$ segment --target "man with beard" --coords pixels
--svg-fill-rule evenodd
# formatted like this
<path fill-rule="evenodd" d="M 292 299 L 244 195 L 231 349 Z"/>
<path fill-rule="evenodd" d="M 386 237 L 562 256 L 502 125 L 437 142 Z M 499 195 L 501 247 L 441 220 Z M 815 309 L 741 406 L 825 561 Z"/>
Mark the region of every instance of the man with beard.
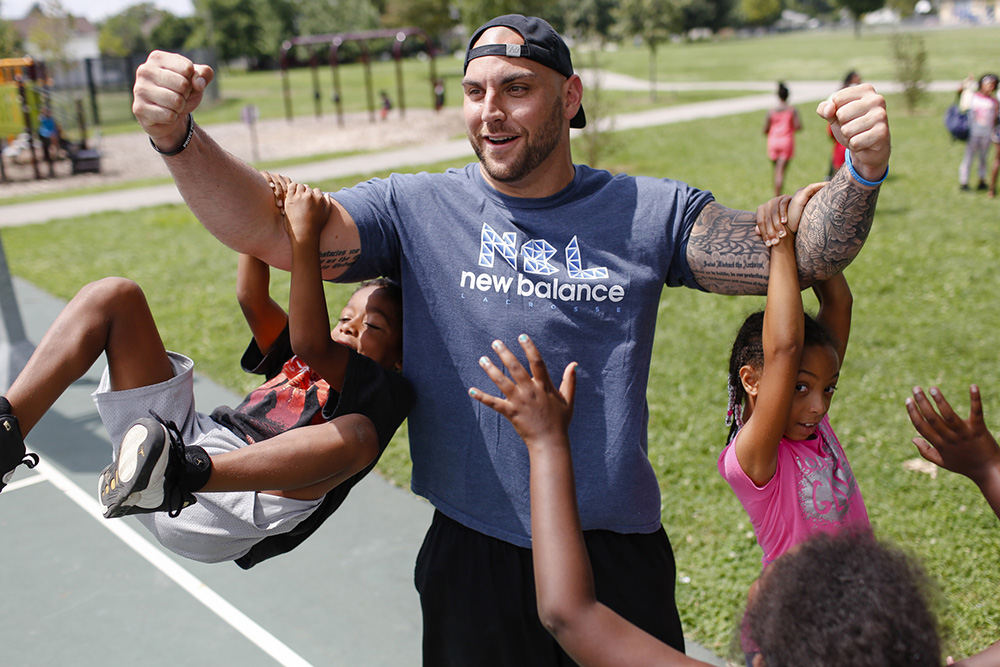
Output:
<path fill-rule="evenodd" d="M 466 389 L 483 381 L 478 359 L 484 344 L 528 333 L 556 368 L 578 360 L 580 380 L 572 431 L 581 517 L 600 601 L 647 631 L 683 651 L 683 637 L 674 599 L 675 568 L 671 547 L 660 523 L 660 489 L 646 454 L 646 388 L 659 299 L 664 283 L 729 294 L 763 294 L 767 286 L 769 249 L 756 230 L 754 213 L 724 208 L 709 193 L 675 180 L 615 175 L 571 162 L 570 127 L 583 127 L 582 83 L 573 70 L 568 47 L 547 22 L 537 18 L 508 14 L 475 30 L 466 53 L 463 104 L 468 135 L 480 161 L 444 173 L 396 174 L 332 193 L 334 208 L 322 238 L 324 277 L 347 282 L 383 274 L 400 279 L 404 290 L 404 371 L 419 397 L 409 419 L 413 491 L 429 500 L 437 510 L 417 559 L 415 576 L 424 618 L 424 665 L 549 665 L 569 663 L 536 615 L 531 559 L 527 453 L 509 422 L 468 397 Z M 213 72 L 178 55 L 153 52 L 137 72 L 133 111 L 168 166 L 185 200 L 204 225 L 226 244 L 282 268 L 290 265 L 289 244 L 271 191 L 256 171 L 224 151 L 190 119 Z M 852 151 L 853 163 L 810 201 L 797 233 L 797 253 L 804 286 L 840 271 L 858 253 L 870 229 L 879 185 L 886 175 L 890 148 L 884 99 L 868 85 L 840 91 L 816 109 Z"/>

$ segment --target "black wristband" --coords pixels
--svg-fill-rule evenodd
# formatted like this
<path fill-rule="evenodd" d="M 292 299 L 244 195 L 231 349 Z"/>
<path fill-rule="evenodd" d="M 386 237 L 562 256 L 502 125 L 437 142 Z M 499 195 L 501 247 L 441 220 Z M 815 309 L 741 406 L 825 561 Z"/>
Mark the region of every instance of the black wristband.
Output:
<path fill-rule="evenodd" d="M 188 114 L 187 134 L 182 143 L 175 149 L 171 151 L 165 151 L 156 146 L 151 137 L 149 139 L 151 145 L 155 151 L 164 156 L 174 156 L 185 150 L 192 140 L 194 132 L 193 114 Z"/>

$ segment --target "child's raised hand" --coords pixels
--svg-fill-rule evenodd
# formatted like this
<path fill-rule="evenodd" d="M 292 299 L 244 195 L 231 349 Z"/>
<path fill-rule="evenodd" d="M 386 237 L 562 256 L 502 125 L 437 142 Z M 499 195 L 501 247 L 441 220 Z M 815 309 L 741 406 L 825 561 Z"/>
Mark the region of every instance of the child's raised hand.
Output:
<path fill-rule="evenodd" d="M 272 190 L 276 205 L 282 216 L 285 216 L 284 205 L 287 191 L 292 183 L 290 178 L 281 174 L 273 174 L 262 169 L 260 172 L 265 178 Z"/>
<path fill-rule="evenodd" d="M 294 241 L 308 241 L 317 240 L 322 229 L 329 219 L 331 212 L 331 201 L 321 190 L 298 183 L 288 182 L 284 206 L 286 217 L 286 225 L 290 238 Z"/>
<path fill-rule="evenodd" d="M 764 241 L 766 248 L 777 244 L 786 234 L 787 212 L 789 203 L 791 199 L 791 195 L 780 195 L 757 207 L 756 220 L 758 233 Z"/>
<path fill-rule="evenodd" d="M 764 241 L 766 246 L 770 247 L 776 244 L 790 232 L 793 236 L 797 231 L 802 214 L 808 201 L 825 186 L 827 182 L 818 182 L 800 188 L 793 196 L 783 195 L 771 199 L 757 208 L 757 225 L 758 233 Z"/>
<path fill-rule="evenodd" d="M 1000 466 L 1000 447 L 985 425 L 979 388 L 975 385 L 970 385 L 970 414 L 967 420 L 961 419 L 936 387 L 929 389 L 937 409 L 931 404 L 920 387 L 914 387 L 913 396 L 906 399 L 906 408 L 911 421 L 923 438 L 914 438 L 913 441 L 923 458 L 943 468 L 963 475 L 978 483 L 988 472 L 990 466 Z"/>
<path fill-rule="evenodd" d="M 517 432 L 530 448 L 542 441 L 566 434 L 572 414 L 576 380 L 575 371 L 577 363 L 573 362 L 566 366 L 558 391 L 553 385 L 540 353 L 527 335 L 521 334 L 519 341 L 529 363 L 530 373 L 501 341 L 494 341 L 492 347 L 510 376 L 484 356 L 479 359 L 480 365 L 504 396 L 503 398 L 487 394 L 476 388 L 469 388 L 469 395 L 509 419 Z"/>

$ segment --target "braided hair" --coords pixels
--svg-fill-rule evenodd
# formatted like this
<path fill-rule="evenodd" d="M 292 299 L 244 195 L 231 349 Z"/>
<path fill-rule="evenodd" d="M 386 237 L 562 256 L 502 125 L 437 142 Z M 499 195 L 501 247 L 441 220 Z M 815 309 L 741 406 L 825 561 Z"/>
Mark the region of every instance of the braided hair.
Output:
<path fill-rule="evenodd" d="M 727 442 L 732 439 L 744 423 L 743 414 L 747 395 L 742 383 L 739 372 L 743 366 L 749 366 L 759 371 L 763 370 L 764 358 L 762 334 L 764 311 L 759 311 L 749 315 L 742 324 L 733 343 L 729 364 L 728 394 L 729 400 L 727 411 L 726 424 L 731 426 Z M 828 328 L 806 313 L 804 317 L 804 347 L 823 346 L 838 347 L 835 338 Z"/>

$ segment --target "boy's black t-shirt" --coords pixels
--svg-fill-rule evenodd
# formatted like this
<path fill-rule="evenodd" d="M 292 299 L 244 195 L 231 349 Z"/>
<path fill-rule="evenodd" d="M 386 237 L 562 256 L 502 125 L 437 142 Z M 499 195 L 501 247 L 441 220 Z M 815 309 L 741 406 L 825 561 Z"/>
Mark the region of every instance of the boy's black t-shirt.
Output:
<path fill-rule="evenodd" d="M 236 433 L 250 444 L 272 437 L 291 428 L 324 422 L 345 414 L 362 414 L 372 420 L 378 434 L 379 456 L 409 412 L 414 400 L 412 388 L 401 375 L 386 370 L 369 358 L 351 351 L 341 393 L 337 392 L 292 353 L 287 327 L 265 355 L 252 340 L 241 361 L 244 371 L 265 375 L 267 381 L 246 396 L 236 408 L 221 406 L 211 413 L 211 418 Z M 372 470 L 377 461 L 377 456 L 375 461 L 328 493 L 313 513 L 287 533 L 269 536 L 256 544 L 248 553 L 235 561 L 240 567 L 247 569 L 268 558 L 291 550 L 312 534 L 343 502 L 351 488 Z"/>

